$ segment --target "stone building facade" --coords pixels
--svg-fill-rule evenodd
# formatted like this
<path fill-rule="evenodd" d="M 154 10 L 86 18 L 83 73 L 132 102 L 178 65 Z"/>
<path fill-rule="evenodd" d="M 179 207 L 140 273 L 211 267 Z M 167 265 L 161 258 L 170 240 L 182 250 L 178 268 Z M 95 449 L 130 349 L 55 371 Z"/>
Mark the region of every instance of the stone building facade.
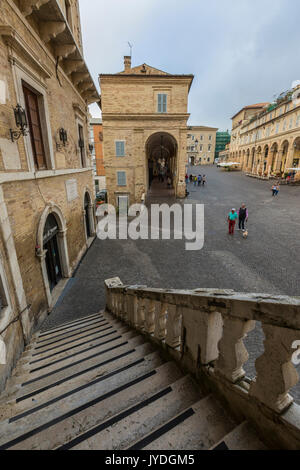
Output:
<path fill-rule="evenodd" d="M 296 170 L 300 167 L 300 86 L 282 95 L 273 103 L 263 103 L 256 105 L 246 107 L 233 117 L 232 137 L 231 141 L 229 157 L 230 160 L 240 162 L 242 168 L 245 172 L 260 176 L 269 177 L 269 176 L 280 177 L 286 176 L 291 173 L 295 179 L 300 179 L 300 171 Z"/>
<path fill-rule="evenodd" d="M 203 126 L 190 126 L 188 129 L 187 140 L 187 144 L 188 160 L 189 164 L 196 165 L 206 165 L 213 164 L 214 160 L 216 143 L 216 135 L 218 128 Z"/>
<path fill-rule="evenodd" d="M 119 206 L 121 200 L 127 204 L 140 203 L 144 194 L 148 193 L 151 177 L 158 160 L 166 161 L 172 176 L 172 184 L 177 197 L 184 197 L 185 193 L 186 152 L 188 109 L 188 95 L 193 79 L 193 75 L 172 75 L 149 66 L 145 64 L 131 68 L 131 57 L 125 57 L 125 70 L 117 74 L 104 74 L 100 76 L 104 145 L 104 156 L 108 197 L 109 203 Z"/>
<path fill-rule="evenodd" d="M 88 143 L 88 104 L 99 100 L 99 95 L 83 59 L 78 0 L 2 0 L 0 12 L 0 389 L 2 388 L 11 368 L 36 327 L 51 310 L 63 286 L 71 276 L 95 231 L 93 207 L 94 193 L 93 180 Z"/>

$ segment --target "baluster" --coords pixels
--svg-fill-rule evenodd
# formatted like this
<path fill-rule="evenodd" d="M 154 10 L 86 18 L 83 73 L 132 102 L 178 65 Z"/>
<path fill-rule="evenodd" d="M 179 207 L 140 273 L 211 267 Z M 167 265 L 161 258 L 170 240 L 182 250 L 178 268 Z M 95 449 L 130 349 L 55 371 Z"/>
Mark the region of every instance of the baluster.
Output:
<path fill-rule="evenodd" d="M 283 412 L 293 402 L 293 398 L 288 393 L 291 387 L 295 386 L 299 380 L 298 374 L 292 362 L 292 357 L 296 350 L 292 348 L 294 341 L 300 340 L 300 331 L 264 324 L 262 326 L 265 335 L 264 346 L 264 353 L 256 360 L 255 364 L 257 375 L 256 380 L 251 383 L 249 394 L 258 400 L 277 412 Z"/>
<path fill-rule="evenodd" d="M 132 326 L 135 328 L 137 325 L 136 326 L 135 315 L 135 303 L 136 297 L 132 295 L 126 294 L 125 297 L 126 308 L 127 314 L 127 322 Z"/>
<path fill-rule="evenodd" d="M 148 299 L 147 307 L 145 319 L 145 331 L 150 334 L 153 334 L 155 330 L 155 322 L 156 310 L 158 310 L 160 306 L 160 302 L 153 300 Z"/>
<path fill-rule="evenodd" d="M 218 358 L 218 343 L 222 335 L 223 322 L 221 314 L 215 311 L 211 312 L 204 310 L 196 310 L 189 308 L 182 308 L 182 329 L 185 330 L 185 336 L 184 353 L 190 355 L 194 363 L 198 366 L 201 364 L 206 365 L 212 362 Z"/>
<path fill-rule="evenodd" d="M 136 326 L 140 331 L 144 331 L 145 329 L 145 314 L 147 299 L 142 298 L 138 298 L 137 297 L 135 306 L 136 310 L 135 312 L 136 322 Z"/>
<path fill-rule="evenodd" d="M 155 338 L 156 338 L 160 340 L 165 339 L 166 335 L 166 324 L 167 318 L 168 304 L 159 302 L 157 302 L 157 307 L 155 310 L 155 321 L 154 334 Z"/>
<path fill-rule="evenodd" d="M 245 376 L 245 372 L 243 366 L 247 361 L 249 357 L 247 350 L 244 345 L 243 340 L 251 330 L 253 330 L 255 326 L 255 321 L 250 320 L 246 320 L 228 317 L 224 315 L 223 318 L 223 335 L 218 345 L 219 351 L 219 357 L 215 365 L 215 371 L 216 373 L 225 377 L 230 381 L 234 383 L 241 379 Z"/>
<path fill-rule="evenodd" d="M 181 308 L 175 305 L 168 304 L 167 310 L 166 335 L 166 344 L 172 348 L 176 348 L 180 346 L 181 342 L 181 335 L 182 317 L 182 313 Z"/>

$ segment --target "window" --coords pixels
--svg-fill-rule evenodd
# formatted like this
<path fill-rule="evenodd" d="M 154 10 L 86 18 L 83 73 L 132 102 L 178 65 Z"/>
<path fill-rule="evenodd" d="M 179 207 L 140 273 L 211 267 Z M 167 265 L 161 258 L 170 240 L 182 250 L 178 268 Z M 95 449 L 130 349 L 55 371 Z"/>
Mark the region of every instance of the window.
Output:
<path fill-rule="evenodd" d="M 283 131 L 286 131 L 287 122 L 286 118 L 283 123 Z"/>
<path fill-rule="evenodd" d="M 158 113 L 167 113 L 167 94 L 158 94 Z"/>
<path fill-rule="evenodd" d="M 203 145 L 201 143 L 200 148 L 201 153 L 203 150 Z"/>
<path fill-rule="evenodd" d="M 209 136 L 209 141 L 213 140 L 212 139 L 212 136 L 210 134 Z"/>
<path fill-rule="evenodd" d="M 203 135 L 201 135 L 200 138 L 201 141 L 203 141 Z"/>
<path fill-rule="evenodd" d="M 210 152 L 211 151 L 211 147 L 213 146 L 209 145 L 208 146 L 208 151 Z"/>
<path fill-rule="evenodd" d="M 26 110 L 28 121 L 29 126 L 30 138 L 34 160 L 34 163 L 37 170 L 43 170 L 47 169 L 45 151 L 42 132 L 41 123 L 38 100 L 38 95 L 33 91 L 23 84 L 23 90 Z"/>
<path fill-rule="evenodd" d="M 300 114 L 297 115 L 296 123 L 296 127 L 299 127 L 300 125 Z"/>
<path fill-rule="evenodd" d="M 116 148 L 116 156 L 119 157 L 124 157 L 125 155 L 125 141 L 117 141 L 115 142 Z"/>
<path fill-rule="evenodd" d="M 117 174 L 117 182 L 118 186 L 125 186 L 127 185 L 126 180 L 126 172 L 124 171 L 118 171 Z"/>
<path fill-rule="evenodd" d="M 78 130 L 79 142 L 78 142 L 80 154 L 82 168 L 86 167 L 85 166 L 85 146 L 83 130 L 83 126 L 79 124 L 78 125 Z"/>
<path fill-rule="evenodd" d="M 276 124 L 275 134 L 277 134 L 279 131 L 279 123 Z"/>
<path fill-rule="evenodd" d="M 290 120 L 289 125 L 289 129 L 292 129 L 293 123 L 293 117 L 291 117 Z"/>

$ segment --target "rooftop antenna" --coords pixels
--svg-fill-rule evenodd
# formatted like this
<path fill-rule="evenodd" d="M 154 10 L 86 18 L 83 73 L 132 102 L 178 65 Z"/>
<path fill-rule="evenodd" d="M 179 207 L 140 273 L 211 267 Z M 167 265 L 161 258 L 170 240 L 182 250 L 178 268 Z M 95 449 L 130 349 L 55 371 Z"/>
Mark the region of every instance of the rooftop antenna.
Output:
<path fill-rule="evenodd" d="M 129 41 L 128 43 L 130 50 L 130 56 L 132 59 L 132 52 L 133 46 Z"/>

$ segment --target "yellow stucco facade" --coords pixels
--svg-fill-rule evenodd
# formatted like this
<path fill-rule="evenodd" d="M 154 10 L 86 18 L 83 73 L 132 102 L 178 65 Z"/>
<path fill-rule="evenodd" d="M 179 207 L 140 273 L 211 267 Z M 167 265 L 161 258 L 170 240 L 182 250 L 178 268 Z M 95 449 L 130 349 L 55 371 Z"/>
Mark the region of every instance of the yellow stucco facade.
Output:
<path fill-rule="evenodd" d="M 300 166 L 300 88 L 298 87 L 279 100 L 275 103 L 262 103 L 252 108 L 252 116 L 245 115 L 245 111 L 251 107 L 246 107 L 233 118 L 233 125 L 231 142 L 229 152 L 229 161 L 239 161 L 244 172 L 266 177 L 273 176 L 283 177 L 292 172 L 295 179 L 300 179 L 300 171 L 296 171 Z"/>

